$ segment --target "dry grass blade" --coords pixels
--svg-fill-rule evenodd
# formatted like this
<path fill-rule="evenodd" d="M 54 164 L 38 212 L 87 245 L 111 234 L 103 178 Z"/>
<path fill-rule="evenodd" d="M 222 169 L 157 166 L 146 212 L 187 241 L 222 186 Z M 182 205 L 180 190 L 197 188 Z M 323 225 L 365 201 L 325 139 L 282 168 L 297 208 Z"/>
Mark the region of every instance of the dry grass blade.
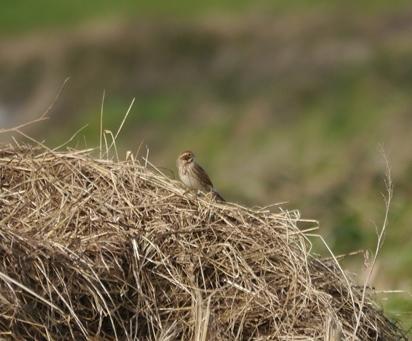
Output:
<path fill-rule="evenodd" d="M 357 322 L 355 340 L 406 340 L 405 334 L 376 307 L 367 290 L 363 291 L 343 273 L 335 257 L 323 260 L 311 255 L 309 237 L 296 226 L 302 221 L 298 211 L 250 209 L 234 204 L 218 204 L 205 197 L 185 196 L 176 182 L 153 170 L 148 169 L 149 162 L 139 163 L 130 157 L 125 161 L 95 159 L 85 151 L 60 152 L 41 145 L 36 146 L 5 146 L 0 149 L 0 313 L 0 334 L 16 339 L 81 340 L 258 340 L 324 340 L 332 316 L 342 338 L 351 338 Z M 356 319 L 362 306 L 362 319 Z M 308 234 L 314 229 L 306 228 Z M 110 149 L 106 140 L 106 150 Z"/>
<path fill-rule="evenodd" d="M 55 104 L 63 91 L 66 85 L 70 78 L 68 76 L 63 82 L 54 99 L 50 105 L 48 107 L 45 112 L 44 112 L 37 118 L 28 122 L 23 123 L 17 126 L 10 128 L 5 128 L 7 129 L 1 128 L 0 130 L 0 134 L 3 134 L 13 132 L 17 132 L 28 126 L 41 122 L 48 119 L 48 117 L 47 116 L 52 109 Z"/>

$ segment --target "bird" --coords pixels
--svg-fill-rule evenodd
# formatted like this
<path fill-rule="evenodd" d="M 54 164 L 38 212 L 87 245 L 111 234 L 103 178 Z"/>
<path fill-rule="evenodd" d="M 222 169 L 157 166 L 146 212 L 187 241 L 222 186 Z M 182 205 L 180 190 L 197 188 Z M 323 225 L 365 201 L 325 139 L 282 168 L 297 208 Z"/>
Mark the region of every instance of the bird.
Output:
<path fill-rule="evenodd" d="M 194 153 L 189 150 L 182 152 L 178 158 L 176 163 L 180 180 L 181 180 L 186 187 L 190 190 L 198 190 L 212 193 L 214 199 L 218 201 L 225 201 L 223 197 L 215 190 L 213 184 L 205 170 L 196 162 Z"/>

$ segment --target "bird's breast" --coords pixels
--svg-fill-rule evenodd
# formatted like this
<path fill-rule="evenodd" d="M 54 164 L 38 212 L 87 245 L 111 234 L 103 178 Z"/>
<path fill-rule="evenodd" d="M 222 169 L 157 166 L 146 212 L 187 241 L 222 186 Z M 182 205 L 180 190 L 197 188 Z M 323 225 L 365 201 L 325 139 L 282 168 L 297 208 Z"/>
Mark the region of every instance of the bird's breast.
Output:
<path fill-rule="evenodd" d="M 193 173 L 191 169 L 190 170 L 191 165 L 179 168 L 179 175 L 182 182 L 188 187 L 192 189 L 199 189 L 199 184 L 197 180 L 193 177 Z"/>

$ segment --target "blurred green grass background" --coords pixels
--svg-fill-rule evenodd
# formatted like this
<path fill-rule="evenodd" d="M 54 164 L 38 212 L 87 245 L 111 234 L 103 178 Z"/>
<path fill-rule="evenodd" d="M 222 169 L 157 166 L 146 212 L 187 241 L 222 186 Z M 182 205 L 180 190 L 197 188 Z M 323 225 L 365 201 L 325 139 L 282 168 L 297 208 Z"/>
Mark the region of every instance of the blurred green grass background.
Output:
<path fill-rule="evenodd" d="M 391 1 L 383 0 L 347 1 L 343 3 L 336 0 L 329 1 L 321 0 L 299 0 L 293 1 L 279 0 L 275 1 L 269 0 L 213 0 L 205 2 L 195 2 L 188 0 L 169 1 L 155 0 L 122 0 L 118 1 L 106 0 L 95 0 L 85 1 L 77 0 L 58 2 L 50 0 L 26 1 L 19 1 L 5 0 L 0 13 L 0 30 L 1 34 L 25 33 L 37 29 L 52 29 L 70 26 L 93 19 L 98 19 L 129 15 L 135 18 L 146 16 L 170 15 L 184 17 L 195 16 L 197 17 L 213 13 L 235 14 L 242 15 L 249 11 L 256 11 L 268 13 L 273 13 L 310 10 L 314 8 L 333 8 L 340 7 L 366 11 L 370 14 L 379 11 L 396 11 L 403 7 L 408 7 L 410 3 L 406 0 L 395 0 Z"/>
<path fill-rule="evenodd" d="M 412 154 L 410 150 L 412 123 L 412 5 L 407 1 L 366 1 L 360 2 L 320 1 L 211 1 L 207 2 L 179 1 L 80 1 L 60 2 L 41 0 L 21 2 L 6 1 L 0 13 L 0 120 L 6 126 L 33 118 L 49 104 L 65 77 L 71 77 L 67 87 L 54 107 L 50 121 L 31 132 L 52 145 L 61 144 L 85 123 L 89 125 L 76 140 L 78 146 L 98 145 L 100 103 L 104 88 L 106 92 L 104 112 L 105 129 L 116 130 L 132 98 L 137 99 L 118 142 L 121 150 L 149 147 L 152 161 L 173 177 L 175 156 L 183 149 L 193 149 L 210 173 L 220 191 L 229 199 L 250 205 L 260 205 L 288 201 L 287 207 L 301 209 L 303 216 L 320 220 L 320 230 L 337 254 L 364 249 L 374 250 L 377 238 L 375 226 L 383 222 L 384 206 L 380 193 L 384 191 L 384 163 L 378 147 L 382 144 L 390 160 L 396 195 L 390 213 L 390 222 L 372 285 L 379 290 L 404 290 L 408 293 L 377 295 L 383 308 L 407 328 L 412 328 L 412 240 L 409 235 L 412 222 Z M 345 267 L 357 273 L 362 282 L 363 256 L 354 256 L 344 261 Z"/>

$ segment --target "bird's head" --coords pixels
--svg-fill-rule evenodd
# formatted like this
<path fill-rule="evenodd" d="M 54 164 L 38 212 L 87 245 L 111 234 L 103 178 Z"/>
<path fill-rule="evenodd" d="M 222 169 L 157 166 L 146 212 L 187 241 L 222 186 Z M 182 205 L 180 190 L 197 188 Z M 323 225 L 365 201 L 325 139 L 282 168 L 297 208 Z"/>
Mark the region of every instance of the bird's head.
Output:
<path fill-rule="evenodd" d="M 178 159 L 178 161 L 182 163 L 183 164 L 188 164 L 193 162 L 195 158 L 195 156 L 193 152 L 191 151 L 183 151 L 185 152 L 181 153 Z"/>

